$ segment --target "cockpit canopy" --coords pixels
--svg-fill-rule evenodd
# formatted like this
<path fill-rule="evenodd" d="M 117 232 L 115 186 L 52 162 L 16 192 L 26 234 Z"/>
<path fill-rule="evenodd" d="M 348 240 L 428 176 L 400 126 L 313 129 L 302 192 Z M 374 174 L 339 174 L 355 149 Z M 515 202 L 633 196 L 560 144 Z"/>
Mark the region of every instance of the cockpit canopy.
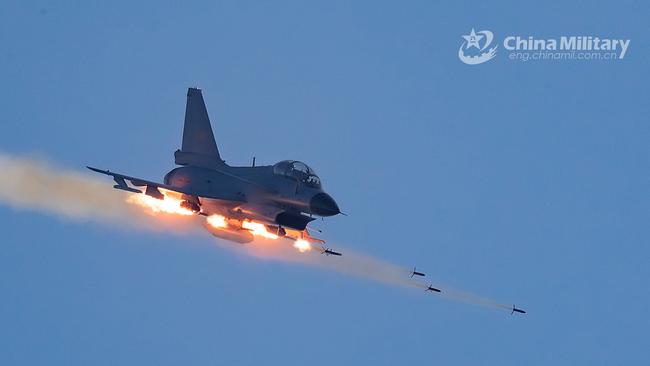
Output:
<path fill-rule="evenodd" d="M 321 188 L 321 183 L 320 179 L 310 167 L 300 161 L 286 160 L 278 163 L 273 166 L 273 174 L 284 176 L 290 179 L 298 181 L 310 187 L 317 188 Z"/>

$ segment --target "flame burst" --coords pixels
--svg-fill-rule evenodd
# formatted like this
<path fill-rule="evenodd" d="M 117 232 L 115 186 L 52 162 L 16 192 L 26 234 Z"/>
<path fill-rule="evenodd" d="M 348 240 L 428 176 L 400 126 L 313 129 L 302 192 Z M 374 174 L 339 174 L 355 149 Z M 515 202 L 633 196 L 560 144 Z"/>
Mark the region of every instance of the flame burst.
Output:
<path fill-rule="evenodd" d="M 206 218 L 206 220 L 208 224 L 215 228 L 225 228 L 227 225 L 226 219 L 224 216 L 218 215 L 212 215 Z"/>
<path fill-rule="evenodd" d="M 127 199 L 128 203 L 139 205 L 139 206 L 150 209 L 152 213 L 161 213 L 176 214 L 185 216 L 189 216 L 194 214 L 191 210 L 181 207 L 182 200 L 172 196 L 164 190 L 162 192 L 165 198 L 161 200 L 152 197 L 145 194 L 136 194 L 130 195 Z"/>
<path fill-rule="evenodd" d="M 160 213 L 175 214 L 185 216 L 190 216 L 196 214 L 190 210 L 180 206 L 183 200 L 177 197 L 171 192 L 161 190 L 164 196 L 162 200 L 154 198 L 145 194 L 135 194 L 131 195 L 127 198 L 127 202 L 148 209 L 153 213 Z M 237 221 L 233 224 L 231 220 L 221 215 L 214 214 L 206 217 L 206 222 L 211 226 L 215 228 L 226 228 L 230 225 L 241 225 L 241 228 L 247 230 L 254 236 L 274 240 L 281 238 L 276 234 L 268 231 L 264 224 L 252 221 L 245 220 L 241 222 Z M 293 246 L 302 253 L 311 250 L 311 245 L 307 240 L 295 239 Z"/>
<path fill-rule="evenodd" d="M 242 221 L 242 228 L 249 230 L 254 236 L 260 236 L 269 239 L 274 239 L 272 240 L 278 239 L 278 235 L 268 232 L 266 226 L 260 223 L 249 221 Z"/>
<path fill-rule="evenodd" d="M 253 235 L 257 237 L 261 237 L 274 240 L 281 238 L 276 234 L 269 232 L 264 224 L 251 221 L 241 221 L 241 228 L 249 231 Z M 207 219 L 207 223 L 215 228 L 224 228 L 228 226 L 228 219 L 223 216 L 214 214 L 216 215 L 210 215 Z M 308 241 L 301 239 L 295 239 L 293 246 L 295 248 L 302 253 L 306 252 L 312 249 L 311 245 Z"/>
<path fill-rule="evenodd" d="M 293 246 L 297 249 L 302 253 L 311 250 L 311 245 L 309 242 L 302 239 L 297 239 L 299 240 L 296 240 Z"/>

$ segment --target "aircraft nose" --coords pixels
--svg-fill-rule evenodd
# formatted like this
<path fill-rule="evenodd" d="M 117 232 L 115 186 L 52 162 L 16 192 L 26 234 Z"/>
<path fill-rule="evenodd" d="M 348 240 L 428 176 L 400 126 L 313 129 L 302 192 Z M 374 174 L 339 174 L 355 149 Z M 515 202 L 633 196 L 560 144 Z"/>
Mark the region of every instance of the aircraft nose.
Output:
<path fill-rule="evenodd" d="M 309 204 L 311 212 L 321 216 L 332 216 L 340 213 L 340 209 L 334 199 L 329 195 L 325 193 L 318 193 L 312 197 Z"/>

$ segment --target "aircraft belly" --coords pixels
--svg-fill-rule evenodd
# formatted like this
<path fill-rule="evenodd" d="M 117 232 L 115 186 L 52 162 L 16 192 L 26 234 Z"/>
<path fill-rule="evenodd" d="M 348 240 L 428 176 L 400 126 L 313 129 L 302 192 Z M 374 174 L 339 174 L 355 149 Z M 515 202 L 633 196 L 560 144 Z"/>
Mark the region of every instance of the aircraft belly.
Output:
<path fill-rule="evenodd" d="M 218 214 L 230 218 L 241 220 L 252 220 L 265 223 L 275 223 L 275 218 L 282 210 L 276 207 L 267 205 L 251 204 L 241 203 L 205 198 L 200 198 L 201 202 L 202 212 L 208 215 Z"/>
<path fill-rule="evenodd" d="M 236 212 L 244 217 L 252 220 L 265 222 L 268 223 L 275 223 L 275 218 L 282 210 L 277 207 L 268 205 L 252 204 L 243 204 L 237 207 Z"/>
<path fill-rule="evenodd" d="M 203 197 L 199 198 L 201 205 L 202 212 L 208 215 L 218 214 L 224 216 L 229 216 L 229 212 L 236 207 L 240 205 L 240 203 L 236 202 L 217 199 L 207 198 Z"/>

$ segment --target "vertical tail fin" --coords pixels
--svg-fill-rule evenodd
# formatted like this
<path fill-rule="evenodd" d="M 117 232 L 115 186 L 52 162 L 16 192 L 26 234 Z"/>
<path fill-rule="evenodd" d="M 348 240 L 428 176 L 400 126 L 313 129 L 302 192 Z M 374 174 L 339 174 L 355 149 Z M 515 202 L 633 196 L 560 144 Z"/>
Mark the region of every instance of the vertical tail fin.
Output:
<path fill-rule="evenodd" d="M 187 100 L 183 133 L 182 148 L 175 153 L 176 164 L 181 165 L 190 165 L 206 167 L 210 167 L 215 165 L 222 165 L 223 161 L 220 156 L 215 140 L 201 90 L 196 88 L 189 88 L 187 94 Z"/>

